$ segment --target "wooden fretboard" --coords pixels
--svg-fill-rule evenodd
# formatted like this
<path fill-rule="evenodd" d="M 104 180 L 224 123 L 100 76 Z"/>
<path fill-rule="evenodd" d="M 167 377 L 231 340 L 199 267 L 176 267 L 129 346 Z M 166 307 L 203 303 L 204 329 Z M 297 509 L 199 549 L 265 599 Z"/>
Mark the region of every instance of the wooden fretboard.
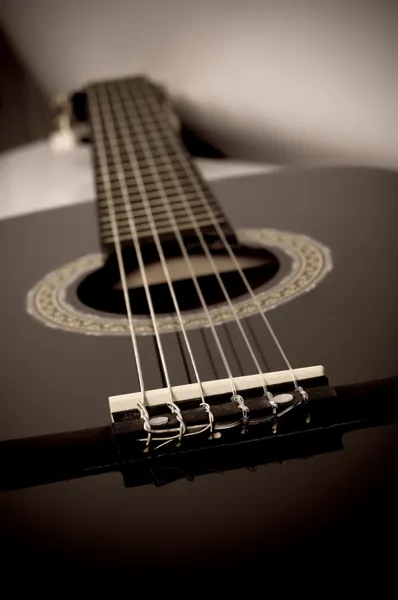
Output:
<path fill-rule="evenodd" d="M 92 85 L 87 90 L 88 106 L 92 132 L 94 165 L 101 241 L 105 250 L 113 250 L 114 242 L 109 211 L 109 194 L 115 211 L 119 238 L 123 245 L 132 243 L 131 222 L 132 216 L 139 240 L 153 240 L 148 213 L 143 202 L 143 194 L 150 204 L 151 215 L 161 240 L 173 234 L 173 225 L 186 235 L 193 230 L 193 216 L 197 225 L 205 232 L 214 230 L 214 219 L 219 223 L 226 235 L 232 235 L 232 231 L 219 205 L 199 174 L 191 158 L 171 124 L 169 112 L 158 88 L 141 76 L 133 79 L 120 80 Z M 165 198 L 175 218 L 174 225 L 165 206 Z M 105 173 L 109 186 L 104 184 L 104 161 Z M 130 209 L 126 208 L 126 190 Z M 188 202 L 191 212 L 187 211 Z"/>

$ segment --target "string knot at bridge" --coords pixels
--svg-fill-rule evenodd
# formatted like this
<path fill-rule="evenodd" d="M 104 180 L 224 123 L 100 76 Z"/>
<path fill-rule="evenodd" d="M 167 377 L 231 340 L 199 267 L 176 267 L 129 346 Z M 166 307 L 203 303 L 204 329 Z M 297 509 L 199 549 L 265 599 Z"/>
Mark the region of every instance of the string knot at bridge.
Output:
<path fill-rule="evenodd" d="M 249 418 L 248 416 L 250 411 L 248 407 L 245 403 L 242 396 L 238 395 L 239 394 L 235 394 L 231 397 L 231 401 L 235 402 L 239 407 L 242 412 L 242 422 L 243 428 L 246 428 Z"/>
<path fill-rule="evenodd" d="M 214 416 L 210 406 L 207 402 L 202 402 L 201 405 L 207 413 L 209 421 L 209 425 L 210 433 L 214 432 L 213 431 L 214 425 Z"/>
<path fill-rule="evenodd" d="M 146 431 L 148 435 L 147 437 L 146 448 L 149 448 L 151 442 L 152 436 L 152 430 L 150 422 L 150 417 L 147 409 L 142 402 L 138 401 L 137 404 L 137 409 L 139 410 L 140 416 L 143 421 L 143 427 L 145 431 Z"/>
<path fill-rule="evenodd" d="M 307 402 L 308 400 L 308 393 L 300 386 L 297 387 L 297 392 L 300 394 L 302 401 Z"/>
<path fill-rule="evenodd" d="M 276 402 L 272 393 L 268 391 L 264 394 L 272 408 L 274 414 L 277 412 L 278 406 L 277 402 Z"/>
<path fill-rule="evenodd" d="M 184 435 L 185 435 L 186 431 L 186 427 L 181 410 L 180 409 L 174 402 L 168 402 L 167 405 L 171 412 L 176 415 L 176 417 L 179 423 L 179 430 L 178 441 L 181 442 Z"/>

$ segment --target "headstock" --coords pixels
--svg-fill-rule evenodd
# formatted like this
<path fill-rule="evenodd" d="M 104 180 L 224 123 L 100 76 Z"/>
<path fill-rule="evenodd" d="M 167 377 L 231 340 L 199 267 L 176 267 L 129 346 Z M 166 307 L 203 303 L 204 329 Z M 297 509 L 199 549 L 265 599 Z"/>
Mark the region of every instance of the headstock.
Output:
<path fill-rule="evenodd" d="M 53 130 L 50 136 L 50 145 L 56 153 L 67 152 L 77 145 L 84 143 L 90 143 L 89 112 L 86 91 L 83 89 L 70 95 L 64 94 L 59 94 L 54 98 L 53 109 L 54 114 L 53 123 Z M 161 104 L 164 108 L 168 116 L 171 127 L 177 132 L 180 132 L 181 125 L 178 117 L 175 112 L 172 99 L 169 91 L 166 85 L 162 84 L 156 84 L 144 77 L 140 76 L 131 79 L 137 80 L 142 79 L 147 81 Z"/>

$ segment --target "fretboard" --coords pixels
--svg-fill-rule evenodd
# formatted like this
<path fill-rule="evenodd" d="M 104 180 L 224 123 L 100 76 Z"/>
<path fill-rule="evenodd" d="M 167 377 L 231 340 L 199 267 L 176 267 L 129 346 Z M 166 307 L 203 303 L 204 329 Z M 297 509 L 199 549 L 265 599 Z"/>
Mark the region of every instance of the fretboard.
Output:
<path fill-rule="evenodd" d="M 93 85 L 88 88 L 87 95 L 92 134 L 94 166 L 101 242 L 105 250 L 113 250 L 114 238 L 109 207 L 111 201 L 116 220 L 119 239 L 124 246 L 132 242 L 132 227 L 139 240 L 153 240 L 154 226 L 161 240 L 170 237 L 177 227 L 182 234 L 189 235 L 194 229 L 194 225 L 204 232 L 212 232 L 216 221 L 227 235 L 232 235 L 232 231 L 218 203 L 198 172 L 191 157 L 172 126 L 166 104 L 160 100 L 159 90 L 142 76 L 133 79 L 121 80 Z"/>

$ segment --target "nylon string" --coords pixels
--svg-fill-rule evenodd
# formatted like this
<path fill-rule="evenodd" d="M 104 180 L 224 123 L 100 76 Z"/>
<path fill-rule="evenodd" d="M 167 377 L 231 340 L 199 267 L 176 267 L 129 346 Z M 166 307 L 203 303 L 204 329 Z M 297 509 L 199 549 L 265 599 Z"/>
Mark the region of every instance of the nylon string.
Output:
<path fill-rule="evenodd" d="M 153 109 L 153 117 L 156 118 L 158 123 L 174 147 L 179 160 L 185 172 L 196 191 L 213 224 L 220 238 L 243 282 L 259 313 L 281 356 L 291 375 L 292 381 L 296 390 L 302 392 L 302 388 L 299 385 L 290 362 L 263 309 L 254 291 L 240 265 L 230 244 L 227 239 L 201 186 L 196 176 L 193 166 L 181 150 L 181 146 L 171 128 L 165 125 L 164 120 L 158 117 L 159 109 L 164 116 L 164 111 L 159 101 L 152 96 L 145 100 Z"/>
<path fill-rule="evenodd" d="M 231 388 L 233 395 L 237 394 L 236 386 L 233 375 L 211 316 L 199 284 L 190 258 L 183 242 L 181 234 L 177 226 L 173 215 L 170 210 L 168 202 L 167 194 L 160 179 L 152 156 L 149 147 L 147 146 L 143 149 L 146 155 L 146 159 L 151 163 L 151 171 L 160 194 L 163 203 L 167 211 L 173 227 L 173 231 L 175 234 L 185 261 L 189 269 L 194 284 L 203 308 L 212 333 L 230 382 Z M 125 142 L 130 158 L 136 154 L 133 145 L 127 132 L 128 123 L 125 114 L 125 108 L 122 101 L 123 98 L 119 91 L 120 105 L 124 112 L 124 115 L 119 115 L 125 126 L 124 137 Z M 163 254 L 159 237 L 157 233 L 158 241 L 158 250 L 159 254 Z M 169 277 L 167 263 L 165 260 L 163 267 L 166 275 Z M 183 323 L 182 314 L 181 316 L 180 326 L 185 330 Z M 132 164 L 133 168 L 138 169 L 137 164 Z M 156 232 L 156 223 L 151 223 L 155 230 Z M 142 140 L 140 146 L 144 146 Z M 146 139 L 143 135 L 141 139 Z M 147 197 L 146 202 L 149 204 Z M 152 215 L 151 220 L 154 220 Z"/>
<path fill-rule="evenodd" d="M 192 365 L 197 383 L 202 406 L 207 412 L 209 423 L 204 429 L 210 428 L 212 430 L 214 419 L 209 405 L 205 400 L 202 383 L 183 321 L 166 261 L 150 205 L 134 148 L 129 137 L 122 127 L 120 132 L 123 136 L 124 142 L 140 193 L 140 198 L 143 204 L 166 279 L 176 312 L 184 340 Z M 143 259 L 130 201 L 127 183 L 123 168 L 118 167 L 117 172 L 121 191 L 137 258 L 150 312 L 155 335 L 170 399 L 169 408 L 176 416 L 180 423 L 180 432 L 178 436 L 180 440 L 185 433 L 185 427 L 179 407 L 175 404 L 166 360 L 159 332 Z M 108 139 L 112 149 L 115 164 L 121 165 L 122 161 L 117 137 L 115 122 L 111 119 L 107 119 Z M 112 111 L 109 93 L 103 92 L 103 95 L 107 109 L 110 115 Z M 115 112 L 116 103 L 112 102 L 112 106 Z M 118 120 L 121 115 L 117 114 Z"/>
<path fill-rule="evenodd" d="M 133 321 L 130 300 L 129 296 L 123 259 L 113 198 L 107 163 L 104 141 L 102 130 L 99 125 L 100 119 L 100 114 L 96 96 L 92 87 L 87 92 L 88 99 L 90 99 L 91 123 L 92 130 L 97 143 L 96 147 L 99 161 L 99 166 L 105 193 L 115 249 L 126 309 L 133 351 L 140 389 L 142 405 L 145 405 L 145 390 L 144 381 L 139 352 Z"/>
<path fill-rule="evenodd" d="M 185 210 L 192 223 L 193 227 L 208 261 L 215 275 L 241 334 L 257 371 L 261 378 L 265 395 L 270 397 L 271 395 L 267 388 L 264 375 L 256 355 L 246 333 L 228 292 L 222 279 L 218 268 L 208 247 L 193 211 L 186 199 L 182 186 L 173 168 L 171 159 L 166 152 L 164 154 L 167 161 L 164 165 L 168 170 L 179 193 L 184 202 Z M 174 213 L 167 200 L 167 194 L 160 179 L 156 184 L 163 200 L 164 207 L 172 224 L 174 233 L 178 240 L 182 252 L 184 252 L 190 265 L 191 277 L 194 273 L 190 258 L 186 251 L 186 247 L 175 219 Z M 160 150 L 164 150 L 164 146 L 160 138 L 154 132 L 144 135 L 145 131 L 140 122 L 139 127 L 142 133 L 141 144 L 142 149 L 145 151 L 147 160 L 151 162 L 152 172 L 156 175 L 156 165 L 150 152 L 150 149 L 146 141 L 147 137 L 151 136 L 155 144 Z M 142 94 L 138 94 L 144 100 L 146 99 Z M 207 307 L 204 299 L 203 304 Z M 236 396 L 236 388 L 234 393 Z"/>

